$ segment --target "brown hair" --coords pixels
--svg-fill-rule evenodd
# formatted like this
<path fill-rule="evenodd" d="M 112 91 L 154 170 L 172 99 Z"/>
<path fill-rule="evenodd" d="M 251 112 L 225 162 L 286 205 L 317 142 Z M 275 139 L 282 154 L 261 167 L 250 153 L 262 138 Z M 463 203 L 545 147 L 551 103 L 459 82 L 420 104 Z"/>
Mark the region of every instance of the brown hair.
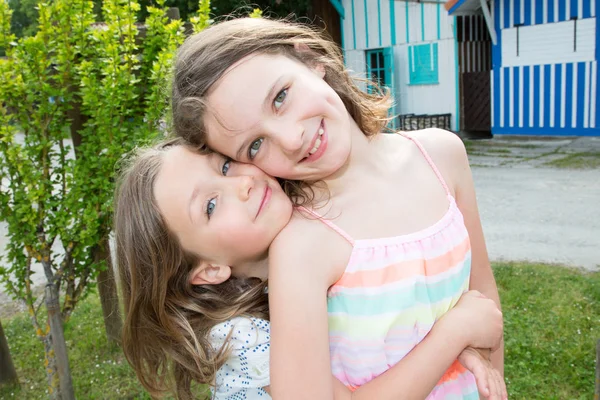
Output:
<path fill-rule="evenodd" d="M 256 279 L 240 279 L 232 278 L 219 285 L 192 286 L 189 281 L 190 271 L 199 264 L 200 256 L 184 250 L 175 235 L 170 231 L 157 206 L 153 193 L 154 182 L 162 164 L 163 156 L 170 146 L 184 144 L 181 139 L 161 143 L 153 148 L 137 151 L 130 165 L 122 172 L 116 196 L 115 209 L 115 231 L 118 266 L 126 315 L 123 332 L 123 349 L 128 360 L 134 369 L 140 381 L 153 397 L 159 397 L 168 392 L 173 392 L 181 399 L 192 399 L 191 381 L 214 385 L 215 373 L 228 357 L 228 348 L 213 349 L 208 340 L 208 334 L 215 325 L 241 315 L 248 315 L 268 319 L 268 299 L 265 291 L 266 283 Z"/>
<path fill-rule="evenodd" d="M 263 18 L 239 18 L 216 24 L 203 31 L 188 38 L 180 48 L 176 57 L 172 93 L 173 128 L 177 135 L 198 146 L 205 146 L 207 133 L 202 118 L 207 106 L 205 99 L 214 83 L 218 81 L 228 68 L 248 55 L 256 53 L 263 54 L 283 55 L 299 61 L 307 65 L 323 65 L 325 69 L 325 80 L 340 97 L 349 113 L 365 135 L 372 136 L 381 132 L 389 119 L 387 114 L 391 104 L 389 92 L 383 93 L 375 83 L 366 80 L 351 77 L 344 65 L 342 55 L 337 45 L 324 34 L 309 26 L 282 20 L 271 20 Z M 281 181 L 283 188 L 297 202 L 297 196 L 305 199 L 306 193 L 301 191 L 308 186 L 299 181 Z M 372 89 L 370 93 L 361 90 L 355 83 L 362 80 Z M 304 45 L 311 51 L 296 51 L 295 45 Z"/>

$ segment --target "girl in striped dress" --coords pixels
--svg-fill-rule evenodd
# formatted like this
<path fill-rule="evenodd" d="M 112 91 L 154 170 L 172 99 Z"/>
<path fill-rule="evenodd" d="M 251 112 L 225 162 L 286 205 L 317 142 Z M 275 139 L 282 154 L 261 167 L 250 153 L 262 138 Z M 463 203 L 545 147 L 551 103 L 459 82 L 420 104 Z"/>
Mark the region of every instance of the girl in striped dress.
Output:
<path fill-rule="evenodd" d="M 497 308 L 489 309 L 480 323 L 464 314 L 452 325 L 444 322 L 467 290 L 476 289 L 500 305 L 497 290 L 487 255 L 466 153 L 460 138 L 448 132 L 433 129 L 411 134 L 382 134 L 387 123 L 390 98 L 369 81 L 364 92 L 345 68 L 338 47 L 308 27 L 279 21 L 241 19 L 220 23 L 188 39 L 179 51 L 175 69 L 172 104 L 175 132 L 196 145 L 207 146 L 237 161 L 255 164 L 266 172 L 283 179 L 283 186 L 297 206 L 290 222 L 271 244 L 269 256 L 269 297 L 271 321 L 271 390 L 276 399 L 328 399 L 337 390 L 330 372 L 357 398 L 471 399 L 479 397 L 473 374 L 456 361 L 464 347 L 495 348 L 491 361 L 498 371 L 503 371 L 501 315 Z"/>
<path fill-rule="evenodd" d="M 270 327 L 268 319 L 266 284 L 268 248 L 274 238 L 286 225 L 292 215 L 292 205 L 276 181 L 252 165 L 236 163 L 217 154 L 203 154 L 176 139 L 139 152 L 121 177 L 115 204 L 115 232 L 118 267 L 120 271 L 126 315 L 123 333 L 123 350 L 143 385 L 155 397 L 172 390 L 181 399 L 193 398 L 191 381 L 209 384 L 213 400 L 244 400 L 269 399 L 270 376 L 269 371 Z M 437 325 L 436 336 L 451 334 L 451 326 L 465 321 L 461 313 L 476 322 L 486 323 L 485 300 L 468 293 Z M 487 381 L 492 371 L 476 352 L 466 349 L 460 358 L 483 381 Z M 335 398 L 344 399 L 350 392 L 335 378 L 338 391 Z M 375 389 L 360 392 L 366 396 L 378 397 Z M 388 381 L 386 385 L 393 387 L 396 383 Z"/>

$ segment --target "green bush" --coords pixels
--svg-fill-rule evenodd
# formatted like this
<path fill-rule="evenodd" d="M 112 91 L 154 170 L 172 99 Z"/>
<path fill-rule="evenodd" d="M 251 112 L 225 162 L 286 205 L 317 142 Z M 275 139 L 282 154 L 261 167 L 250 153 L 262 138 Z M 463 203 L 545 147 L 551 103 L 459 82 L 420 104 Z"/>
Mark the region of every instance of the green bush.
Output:
<path fill-rule="evenodd" d="M 82 0 L 56 0 L 38 3 L 38 28 L 33 36 L 16 39 L 10 32 L 11 11 L 7 0 L 0 0 L 0 48 L 7 55 L 0 64 L 0 219 L 7 223 L 9 241 L 0 271 L 0 280 L 12 297 L 26 302 L 37 338 L 43 343 L 49 394 L 53 397 L 60 395 L 53 339 L 48 321 L 41 309 L 41 300 L 32 289 L 32 265 L 41 264 L 49 289 L 61 294 L 60 315 L 67 322 L 76 305 L 87 293 L 99 271 L 106 268 L 106 261 L 96 257 L 111 228 L 115 166 L 121 158 L 135 146 L 149 141 L 161 134 L 160 126 L 168 109 L 168 83 L 174 51 L 184 39 L 182 21 L 168 21 L 164 0 L 155 1 L 156 6 L 147 8 L 148 15 L 141 35 L 136 15 L 141 11 L 138 2 L 133 0 L 105 0 L 102 5 L 102 23 L 98 25 L 93 2 Z M 200 3 L 208 11 L 208 0 Z M 207 15 L 199 18 L 208 21 Z"/>

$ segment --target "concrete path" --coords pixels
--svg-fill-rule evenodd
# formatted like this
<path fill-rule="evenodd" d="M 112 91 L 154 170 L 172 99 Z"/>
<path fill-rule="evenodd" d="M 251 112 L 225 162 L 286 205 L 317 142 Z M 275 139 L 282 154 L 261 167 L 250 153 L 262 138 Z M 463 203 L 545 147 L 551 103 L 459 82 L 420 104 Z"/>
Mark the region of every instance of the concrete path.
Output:
<path fill-rule="evenodd" d="M 579 165 L 575 160 L 579 158 L 586 160 L 592 165 L 600 165 L 600 138 L 541 139 L 500 137 L 488 140 L 468 141 L 467 146 L 470 156 L 482 222 L 491 260 L 527 260 L 563 264 L 593 270 L 600 268 L 600 168 L 576 169 L 550 167 L 548 163 L 566 159 L 574 165 Z"/>

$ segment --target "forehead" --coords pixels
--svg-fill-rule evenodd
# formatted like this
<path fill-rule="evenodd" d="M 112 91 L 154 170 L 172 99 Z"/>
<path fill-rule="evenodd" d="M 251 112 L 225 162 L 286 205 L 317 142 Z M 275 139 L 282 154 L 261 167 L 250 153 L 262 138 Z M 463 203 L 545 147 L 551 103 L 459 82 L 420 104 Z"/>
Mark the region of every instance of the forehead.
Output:
<path fill-rule="evenodd" d="M 209 154 L 201 154 L 184 146 L 174 146 L 166 151 L 163 157 L 162 166 L 159 173 L 159 178 L 161 174 L 185 172 L 187 168 L 191 167 L 198 168 L 193 175 L 203 175 L 208 172 L 209 167 L 217 155 L 213 153 Z M 182 175 L 191 175 L 187 169 L 188 173 Z"/>
<path fill-rule="evenodd" d="M 253 125 L 259 121 L 260 117 L 259 113 L 270 90 L 283 76 L 306 69 L 300 62 L 283 55 L 251 54 L 232 65 L 214 85 L 207 98 L 210 108 L 214 114 L 211 119 L 216 120 L 230 130 L 243 129 Z M 244 126 L 237 126 L 236 121 L 245 121 Z"/>
<path fill-rule="evenodd" d="M 154 195 L 160 209 L 164 212 L 173 207 L 180 207 L 182 202 L 186 200 L 187 195 L 191 194 L 194 189 L 192 183 L 201 182 L 207 182 L 216 175 L 216 171 L 211 165 L 216 161 L 215 158 L 219 156 L 215 154 L 200 154 L 193 151 L 182 146 L 176 146 L 164 152 L 162 164 L 156 178 L 154 186 Z"/>

